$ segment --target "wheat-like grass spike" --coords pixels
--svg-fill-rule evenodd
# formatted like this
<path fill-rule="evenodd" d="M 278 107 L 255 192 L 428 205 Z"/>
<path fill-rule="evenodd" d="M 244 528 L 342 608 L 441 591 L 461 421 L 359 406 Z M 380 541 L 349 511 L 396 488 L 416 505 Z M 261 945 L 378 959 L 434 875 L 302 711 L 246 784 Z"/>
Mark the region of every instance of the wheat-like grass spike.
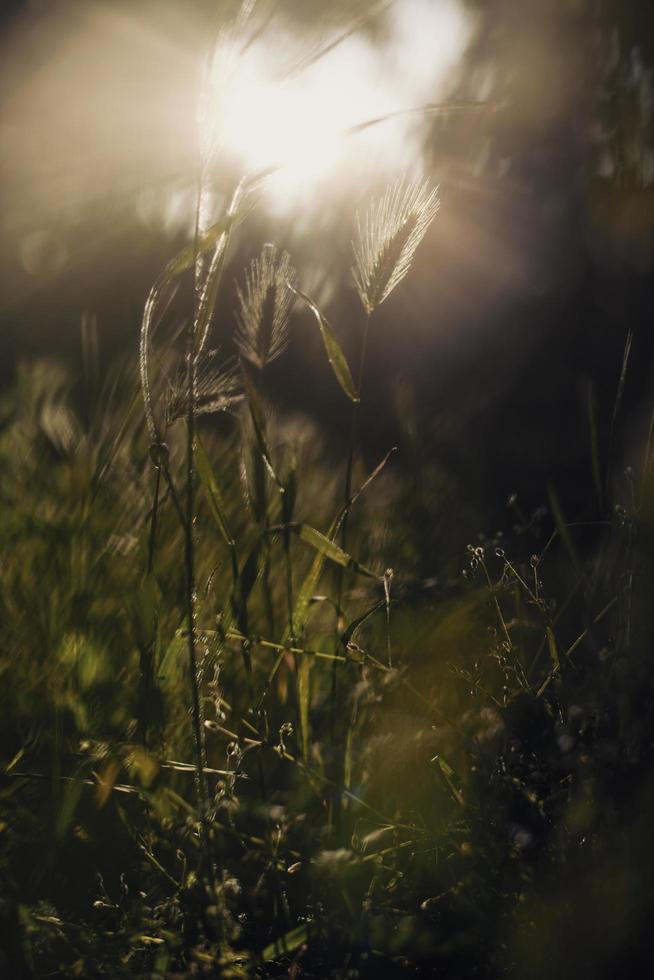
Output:
<path fill-rule="evenodd" d="M 429 180 L 413 181 L 399 180 L 389 188 L 379 200 L 371 204 L 363 219 L 357 214 L 357 239 L 353 244 L 355 262 L 352 273 L 365 310 L 369 315 L 386 299 L 408 272 L 415 252 L 439 208 L 437 188 L 430 186 Z"/>
<path fill-rule="evenodd" d="M 294 296 L 288 284 L 293 282 L 295 274 L 286 251 L 278 257 L 274 245 L 265 245 L 259 257 L 254 259 L 246 272 L 244 289 L 237 285 L 238 300 L 236 342 L 242 356 L 260 369 L 276 358 L 285 348 L 288 337 L 288 323 Z"/>
<path fill-rule="evenodd" d="M 218 351 L 213 351 L 201 356 L 195 375 L 194 408 L 194 415 L 208 414 L 222 411 L 227 412 L 241 400 L 240 378 L 233 360 L 218 367 L 215 363 Z M 169 384 L 167 396 L 166 421 L 168 426 L 184 416 L 187 410 L 187 392 L 185 386 L 185 373 L 182 367 L 179 372 L 177 378 Z"/>

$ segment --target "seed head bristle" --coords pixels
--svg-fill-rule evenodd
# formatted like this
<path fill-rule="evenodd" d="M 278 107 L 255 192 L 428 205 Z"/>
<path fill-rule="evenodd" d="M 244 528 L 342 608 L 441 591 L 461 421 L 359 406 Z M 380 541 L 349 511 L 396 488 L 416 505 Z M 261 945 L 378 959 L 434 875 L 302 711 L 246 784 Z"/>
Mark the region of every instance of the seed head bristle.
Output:
<path fill-rule="evenodd" d="M 288 337 L 288 325 L 293 296 L 287 282 L 294 282 L 295 273 L 291 265 L 289 255 L 284 251 L 278 258 L 274 246 L 266 245 L 258 258 L 254 259 L 246 272 L 244 290 L 237 286 L 238 300 L 236 342 L 241 354 L 258 368 L 262 368 L 276 358 L 285 348 Z"/>
<path fill-rule="evenodd" d="M 353 243 L 355 262 L 352 273 L 365 310 L 369 315 L 386 299 L 408 272 L 415 252 L 439 208 L 437 188 L 430 187 L 429 181 L 411 182 L 400 180 L 390 187 L 379 200 L 371 204 L 363 220 L 357 215 L 357 241 Z"/>
<path fill-rule="evenodd" d="M 241 400 L 240 379 L 233 359 L 218 368 L 214 363 L 217 352 L 209 352 L 202 360 L 197 369 L 195 377 L 194 411 L 196 415 L 227 411 Z M 169 385 L 166 409 L 166 420 L 168 425 L 185 416 L 187 409 L 187 395 L 185 372 L 181 369 L 177 379 Z"/>

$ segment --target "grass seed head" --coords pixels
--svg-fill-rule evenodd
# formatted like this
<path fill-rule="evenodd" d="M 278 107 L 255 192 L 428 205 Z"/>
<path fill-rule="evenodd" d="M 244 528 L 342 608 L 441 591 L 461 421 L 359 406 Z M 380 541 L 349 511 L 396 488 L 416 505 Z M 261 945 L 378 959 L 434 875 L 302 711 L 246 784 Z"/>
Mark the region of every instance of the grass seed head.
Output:
<path fill-rule="evenodd" d="M 284 252 L 278 257 L 275 246 L 266 244 L 259 257 L 253 260 L 245 276 L 245 288 L 237 287 L 238 299 L 236 342 L 241 355 L 257 367 L 262 368 L 276 358 L 285 348 L 288 338 L 288 325 L 290 312 L 294 297 L 287 283 L 293 283 L 295 276 L 288 253 Z"/>
<path fill-rule="evenodd" d="M 371 314 L 387 297 L 408 272 L 415 252 L 439 208 L 438 190 L 430 185 L 429 180 L 413 181 L 399 180 L 389 188 L 379 200 L 372 202 L 363 219 L 357 215 L 357 239 L 353 244 L 355 264 L 352 270 L 358 292 L 367 313 Z"/>
<path fill-rule="evenodd" d="M 215 362 L 217 352 L 210 352 L 202 357 L 195 374 L 194 415 L 207 414 L 229 410 L 241 400 L 240 379 L 233 360 L 218 366 Z M 180 369 L 177 378 L 169 385 L 166 406 L 166 423 L 170 425 L 186 415 L 188 400 L 185 371 Z"/>

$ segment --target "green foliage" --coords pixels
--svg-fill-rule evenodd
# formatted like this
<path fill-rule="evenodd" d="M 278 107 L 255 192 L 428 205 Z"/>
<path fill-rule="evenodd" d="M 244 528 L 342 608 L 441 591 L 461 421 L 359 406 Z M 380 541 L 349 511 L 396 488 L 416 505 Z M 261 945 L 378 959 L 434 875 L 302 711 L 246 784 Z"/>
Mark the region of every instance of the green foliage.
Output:
<path fill-rule="evenodd" d="M 384 556 L 373 548 L 369 521 L 376 521 L 375 496 L 388 494 L 379 466 L 353 497 L 352 550 L 366 558 L 359 566 L 333 542 L 343 513 L 329 524 L 328 505 L 312 488 L 329 484 L 324 462 L 312 457 L 296 467 L 297 513 L 329 528 L 325 535 L 303 520 L 289 522 L 278 493 L 256 517 L 244 505 L 234 435 L 207 427 L 198 443 L 197 632 L 207 743 L 208 839 L 203 841 L 193 790 L 192 736 L 187 722 L 180 520 L 169 493 L 160 500 L 153 572 L 146 572 L 152 477 L 142 426 L 130 409 L 136 379 L 127 372 L 91 425 L 82 424 L 65 374 L 39 364 L 22 369 L 13 397 L 5 401 L 0 488 L 7 516 L 2 525 L 2 747 L 3 924 L 13 935 L 8 951 L 16 975 L 189 976 L 193 962 L 218 976 L 273 976 L 296 963 L 310 975 L 441 969 L 546 976 L 541 957 L 569 927 L 559 905 L 573 912 L 578 879 L 593 881 L 606 940 L 594 945 L 587 969 L 571 943 L 577 975 L 593 975 L 604 954 L 612 963 L 639 934 L 649 863 L 628 857 L 623 835 L 645 856 L 651 785 L 645 774 L 652 719 L 647 653 L 652 624 L 645 586 L 652 566 L 652 487 L 648 468 L 632 507 L 593 529 L 570 524 L 552 490 L 553 518 L 517 525 L 510 542 L 491 539 L 470 547 L 467 574 L 437 598 L 420 598 L 401 564 L 404 529 L 399 519 L 389 525 Z M 351 574 L 337 654 L 332 652 L 328 596 L 317 593 L 327 560 Z M 355 572 L 384 566 L 389 553 L 396 568 L 389 618 L 394 667 L 387 665 L 386 595 L 378 573 L 362 577 Z M 293 633 L 288 622 L 285 529 L 299 542 L 291 550 Z M 283 422 L 264 421 L 271 459 L 286 439 Z M 168 464 L 175 484 L 184 465 L 183 446 L 171 438 Z M 154 659 L 147 705 L 140 698 L 144 648 Z M 410 475 L 395 474 L 403 500 L 410 499 Z M 278 636 L 268 634 L 267 601 L 271 601 Z M 612 895 L 625 895 L 620 918 L 613 917 Z M 337 679 L 336 716 L 331 715 L 333 664 Z M 265 539 L 270 581 L 263 581 Z M 591 928 L 577 908 L 580 933 Z M 123 436 L 106 449 L 116 426 Z"/>
<path fill-rule="evenodd" d="M 294 289 L 295 293 L 307 304 L 313 313 L 318 323 L 328 359 L 336 377 L 343 391 L 352 402 L 359 402 L 359 397 L 346 358 L 330 324 L 314 302 L 304 293 L 298 289 Z"/>
<path fill-rule="evenodd" d="M 385 456 L 366 478 L 356 449 L 364 355 L 356 387 L 340 345 L 319 307 L 290 283 L 290 259 L 264 251 L 241 296 L 239 397 L 235 373 L 206 352 L 229 240 L 257 175 L 238 186 L 226 216 L 169 264 L 150 291 L 143 319 L 138 370 L 123 366 L 83 398 L 75 379 L 51 363 L 24 366 L 3 405 L 0 456 L 1 767 L 0 818 L 1 925 L 8 936 L 0 969 L 16 977 L 209 977 L 551 976 L 601 976 L 647 938 L 652 857 L 648 839 L 654 792 L 649 766 L 654 723 L 650 655 L 653 623 L 648 591 L 654 569 L 654 495 L 649 444 L 639 468 L 614 481 L 615 511 L 604 513 L 615 446 L 600 447 L 594 395 L 588 399 L 589 487 L 603 513 L 594 525 L 572 521 L 561 495 L 550 485 L 549 508 L 519 518 L 508 535 L 479 536 L 477 524 L 451 520 L 445 504 L 461 493 L 421 450 L 422 432 L 405 399 L 398 422 L 405 435 L 401 461 Z M 307 303 L 318 321 L 328 360 L 354 412 L 345 466 L 323 432 L 283 415 L 272 417 L 264 367 L 283 350 L 290 307 L 287 287 Z M 405 276 L 438 206 L 436 192 L 424 183 L 394 186 L 360 223 L 356 278 L 366 321 Z M 192 275 L 197 309 L 187 328 L 182 372 L 173 342 L 155 360 L 151 336 L 174 279 Z M 628 340 L 613 414 L 611 440 L 628 373 Z M 230 409 L 240 418 L 217 426 L 199 415 Z M 594 889 L 592 914 L 583 905 L 580 881 Z M 454 537 L 456 559 L 440 557 Z M 138 410 L 139 381 L 145 408 L 145 426 Z"/>

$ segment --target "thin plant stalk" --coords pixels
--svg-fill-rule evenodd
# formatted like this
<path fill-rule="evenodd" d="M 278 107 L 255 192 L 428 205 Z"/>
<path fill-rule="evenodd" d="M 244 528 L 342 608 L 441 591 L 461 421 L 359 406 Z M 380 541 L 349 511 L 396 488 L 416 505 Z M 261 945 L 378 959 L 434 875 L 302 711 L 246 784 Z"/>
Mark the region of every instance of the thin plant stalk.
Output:
<path fill-rule="evenodd" d="M 344 508 L 341 526 L 341 546 L 343 551 L 347 551 L 348 519 L 352 490 L 352 481 L 354 458 L 360 418 L 360 407 L 371 313 L 366 311 L 359 361 L 356 386 L 358 398 L 352 405 L 348 456 L 347 460 L 344 496 Z M 337 574 L 336 591 L 336 615 L 334 645 L 335 653 L 338 653 L 340 623 L 345 569 L 339 565 Z M 330 727 L 332 745 L 335 738 L 337 671 L 337 661 L 334 661 L 332 669 Z"/>
<path fill-rule="evenodd" d="M 294 605 L 294 601 L 292 575 L 292 565 L 290 549 L 291 546 L 289 529 L 285 528 L 283 535 L 283 542 L 285 563 L 288 616 L 288 624 L 289 636 L 291 643 L 296 640 L 293 615 Z"/>
<path fill-rule="evenodd" d="M 215 871 L 213 861 L 208 853 L 209 837 L 207 822 L 208 790 L 205 769 L 205 748 L 195 631 L 195 612 L 196 590 L 194 529 L 195 513 L 195 456 L 196 372 L 198 353 L 195 348 L 198 323 L 203 313 L 203 301 L 207 287 L 207 280 L 201 294 L 198 288 L 197 277 L 194 292 L 194 315 L 187 332 L 186 378 L 186 510 L 184 526 L 185 552 L 185 583 L 188 665 L 191 699 L 192 721 L 195 762 L 195 785 L 201 833 L 208 860 L 209 882 L 215 886 Z M 202 167 L 198 173 L 198 204 L 195 215 L 195 248 L 194 275 L 198 270 L 198 247 L 200 231 L 200 205 L 203 186 Z M 207 310 L 202 338 L 204 342 L 209 326 L 210 314 Z M 224 240 L 222 255 L 227 244 Z M 219 243 L 216 253 L 221 251 Z M 208 274 L 212 272 L 213 264 Z"/>
<path fill-rule="evenodd" d="M 208 791 L 205 768 L 205 746 L 200 683 L 195 636 L 195 613 L 196 591 L 194 527 L 195 515 L 195 445 L 196 379 L 198 362 L 207 341 L 229 238 L 229 228 L 220 237 L 202 284 L 198 273 L 201 208 L 200 204 L 203 188 L 203 167 L 198 170 L 198 202 L 195 213 L 194 315 L 187 334 L 186 375 L 186 507 L 184 526 L 185 550 L 187 642 L 196 778 L 196 790 L 202 835 L 207 849 L 209 841 L 207 818 Z M 228 215 L 234 215 L 248 187 L 253 185 L 260 176 L 240 181 L 231 201 Z M 215 884 L 215 871 L 213 862 L 209 856 L 208 864 L 211 884 Z"/>
<path fill-rule="evenodd" d="M 246 274 L 244 287 L 237 286 L 238 304 L 236 342 L 240 352 L 241 367 L 249 392 L 250 411 L 260 415 L 254 407 L 261 386 L 265 367 L 281 353 L 286 345 L 288 334 L 288 322 L 294 290 L 292 283 L 295 275 L 286 252 L 278 256 L 274 245 L 266 244 L 259 257 L 253 260 Z M 258 482 L 257 518 L 260 523 L 264 545 L 262 581 L 265 610 L 270 634 L 274 633 L 274 607 L 270 585 L 271 563 L 267 534 L 270 501 L 267 490 L 266 478 Z M 256 422 L 253 415 L 254 426 L 259 447 L 258 466 L 264 461 L 270 475 L 272 470 L 266 447 L 265 421 L 262 417 Z M 284 509 L 285 490 L 278 478 L 274 476 Z M 283 541 L 288 555 L 287 535 Z"/>
<path fill-rule="evenodd" d="M 195 509 L 195 468 L 194 451 L 195 429 L 195 358 L 193 352 L 193 331 L 189 328 L 189 342 L 187 356 L 187 404 L 186 427 L 186 516 L 184 528 L 185 542 L 186 614 L 187 622 L 188 662 L 189 673 L 196 772 L 196 791 L 203 825 L 206 815 L 207 789 L 204 768 L 204 746 L 202 728 L 201 703 L 195 637 L 195 554 L 193 528 Z"/>
<path fill-rule="evenodd" d="M 150 524 L 148 544 L 147 569 L 147 575 L 151 574 L 153 569 L 157 527 L 161 476 L 161 467 L 156 467 L 155 485 L 153 495 L 153 502 L 150 517 Z"/>
<path fill-rule="evenodd" d="M 431 187 L 429 181 L 415 182 L 399 180 L 375 203 L 368 210 L 362 220 L 357 216 L 358 237 L 353 245 L 355 263 L 352 270 L 355 282 L 366 316 L 362 340 L 356 389 L 356 399 L 353 405 L 345 486 L 345 504 L 341 529 L 341 544 L 343 551 L 347 551 L 347 536 L 354 455 L 359 424 L 362 387 L 370 319 L 375 309 L 384 302 L 409 271 L 416 249 L 424 237 L 439 208 L 437 189 Z M 335 648 L 338 649 L 340 620 L 343 591 L 343 570 L 339 568 L 337 584 Z M 334 666 L 332 674 L 330 725 L 332 746 L 335 740 L 337 674 Z M 388 584 L 385 579 L 387 612 L 389 605 Z M 390 639 L 388 639 L 387 653 L 390 660 Z"/>
<path fill-rule="evenodd" d="M 345 508 L 341 528 L 341 546 L 345 552 L 347 548 L 347 540 L 349 505 L 352 489 L 352 480 L 354 456 L 359 425 L 362 385 L 367 348 L 367 344 L 371 314 L 366 312 L 358 370 L 357 383 L 358 400 L 353 402 L 350 429 L 350 441 L 347 462 L 344 501 Z M 339 590 L 337 604 L 340 613 L 341 594 Z"/>
<path fill-rule="evenodd" d="M 146 747 L 148 742 L 149 720 L 148 704 L 151 692 L 154 672 L 153 668 L 154 654 L 153 656 L 154 638 L 154 633 L 152 639 L 145 639 L 140 648 L 139 667 L 139 679 L 140 687 L 138 728 L 139 726 L 139 741 Z M 161 467 L 156 467 L 156 472 L 152 505 L 150 515 L 150 525 L 148 539 L 148 548 L 146 570 L 146 578 L 150 577 L 153 570 L 157 528 L 161 477 Z"/>
<path fill-rule="evenodd" d="M 269 522 L 268 510 L 269 506 L 269 500 L 265 478 L 262 484 L 262 499 L 261 504 L 262 528 L 261 528 L 264 544 L 264 563 L 262 577 L 263 594 L 266 618 L 270 635 L 274 635 L 275 631 L 274 620 L 274 611 L 270 581 L 271 567 L 270 550 L 268 543 L 267 526 Z M 263 368 L 255 368 L 258 384 L 261 389 Z"/>

